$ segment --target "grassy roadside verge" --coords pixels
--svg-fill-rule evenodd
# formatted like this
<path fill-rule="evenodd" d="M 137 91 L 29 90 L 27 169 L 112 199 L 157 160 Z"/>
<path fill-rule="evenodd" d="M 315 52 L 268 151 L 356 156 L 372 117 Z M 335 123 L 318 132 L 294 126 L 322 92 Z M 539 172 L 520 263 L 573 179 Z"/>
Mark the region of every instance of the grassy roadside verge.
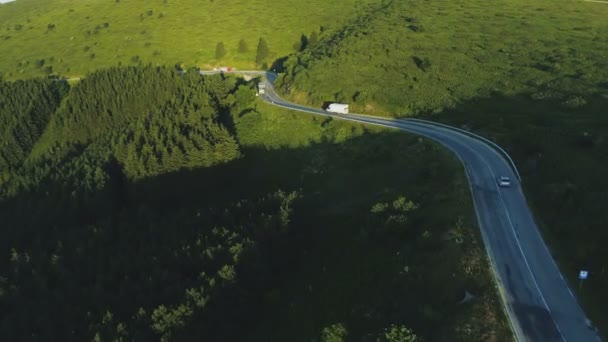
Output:
<path fill-rule="evenodd" d="M 288 59 L 284 76 L 279 79 L 279 88 L 285 97 L 298 102 L 317 106 L 324 101 L 348 102 L 353 112 L 390 116 L 416 116 L 469 129 L 498 143 L 512 155 L 521 171 L 528 200 L 536 215 L 538 224 L 564 274 L 578 295 L 585 311 L 605 335 L 608 330 L 608 296 L 605 289 L 608 284 L 605 223 L 608 219 L 605 207 L 608 191 L 608 181 L 604 175 L 608 159 L 608 124 L 605 113 L 608 103 L 606 24 L 607 6 L 583 1 L 519 1 L 475 2 L 434 0 L 423 4 L 412 1 L 392 2 L 389 9 L 353 19 L 340 29 L 321 40 L 318 47 Z M 591 278 L 579 292 L 577 276 L 581 269 L 590 270 Z"/>
<path fill-rule="evenodd" d="M 608 102 L 603 96 L 593 96 L 583 105 L 574 108 L 554 99 L 534 99 L 533 93 L 514 97 L 498 97 L 481 99 L 465 104 L 460 108 L 443 114 L 426 116 L 426 118 L 469 129 L 494 141 L 507 150 L 516 162 L 523 179 L 524 191 L 542 234 L 561 270 L 586 312 L 601 332 L 608 331 L 608 318 L 604 303 L 608 301 L 604 289 L 608 281 L 605 271 L 605 254 L 602 242 L 608 240 L 603 224 L 608 218 L 602 204 L 605 203 L 608 185 L 601 171 L 608 162 L 605 138 L 608 134 L 608 124 L 602 112 Z M 580 288 L 577 274 L 582 269 L 591 271 L 591 278 Z"/>
<path fill-rule="evenodd" d="M 429 340 L 442 340 L 459 337 L 465 340 L 511 339 L 508 325 L 476 226 L 470 194 L 462 168 L 455 158 L 438 145 L 398 131 L 368 127 L 287 111 L 259 102 L 257 110 L 235 119 L 237 132 L 246 158 L 256 159 L 256 177 L 247 179 L 260 183 L 267 178 L 302 188 L 303 202 L 293 224 L 310 232 L 293 266 L 298 271 L 266 292 L 261 307 L 261 322 L 251 335 L 254 340 L 279 340 L 293 337 L 294 332 L 305 341 L 306 336 L 314 337 L 322 328 L 338 323 L 344 325 L 352 338 L 367 336 L 390 323 L 401 323 L 413 329 L 419 336 Z M 420 205 L 402 227 L 392 232 L 383 231 L 387 223 L 376 219 L 371 209 L 378 203 L 390 202 L 402 195 Z M 473 302 L 458 305 L 466 289 L 478 297 Z"/>

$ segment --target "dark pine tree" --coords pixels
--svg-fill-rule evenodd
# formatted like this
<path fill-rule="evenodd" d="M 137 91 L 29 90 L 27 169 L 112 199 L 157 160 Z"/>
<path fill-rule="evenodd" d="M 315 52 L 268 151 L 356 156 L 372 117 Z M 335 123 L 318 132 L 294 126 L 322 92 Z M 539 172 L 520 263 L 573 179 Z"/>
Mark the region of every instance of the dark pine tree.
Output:
<path fill-rule="evenodd" d="M 242 38 L 239 42 L 238 48 L 238 52 L 240 53 L 244 53 L 248 52 L 248 47 L 246 41 L 243 39 Z"/>
<path fill-rule="evenodd" d="M 216 50 L 215 55 L 216 59 L 222 59 L 225 55 L 226 54 L 225 47 L 223 42 L 219 42 L 216 46 Z"/>
<path fill-rule="evenodd" d="M 265 39 L 264 38 L 260 38 L 257 49 L 256 59 L 255 61 L 257 65 L 261 65 L 268 56 L 269 55 L 269 51 L 267 43 Z"/>

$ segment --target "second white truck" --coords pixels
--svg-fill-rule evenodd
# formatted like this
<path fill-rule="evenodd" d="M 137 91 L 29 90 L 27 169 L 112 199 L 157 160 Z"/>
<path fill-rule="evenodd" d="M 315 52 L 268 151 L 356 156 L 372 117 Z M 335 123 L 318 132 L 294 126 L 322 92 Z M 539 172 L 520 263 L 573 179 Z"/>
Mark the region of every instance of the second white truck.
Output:
<path fill-rule="evenodd" d="M 327 112 L 329 112 L 341 114 L 348 114 L 349 112 L 349 106 L 348 104 L 336 103 L 331 103 L 326 109 Z"/>

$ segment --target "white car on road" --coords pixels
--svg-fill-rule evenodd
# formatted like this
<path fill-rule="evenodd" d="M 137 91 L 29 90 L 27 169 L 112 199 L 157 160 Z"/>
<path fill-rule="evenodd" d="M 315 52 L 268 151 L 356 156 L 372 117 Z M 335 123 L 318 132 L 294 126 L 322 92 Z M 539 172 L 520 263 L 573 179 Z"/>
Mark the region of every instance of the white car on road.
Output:
<path fill-rule="evenodd" d="M 498 176 L 498 185 L 501 187 L 510 187 L 511 185 L 511 181 L 509 177 L 504 176 L 500 176 L 499 178 Z"/>

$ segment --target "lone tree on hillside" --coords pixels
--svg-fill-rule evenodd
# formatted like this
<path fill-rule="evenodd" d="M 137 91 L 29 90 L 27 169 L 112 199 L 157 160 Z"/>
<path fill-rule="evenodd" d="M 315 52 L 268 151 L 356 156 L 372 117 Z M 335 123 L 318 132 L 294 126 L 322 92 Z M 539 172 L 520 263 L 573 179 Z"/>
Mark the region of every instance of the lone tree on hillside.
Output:
<path fill-rule="evenodd" d="M 313 47 L 316 43 L 317 45 L 318 40 L 318 36 L 316 32 L 317 31 L 313 31 L 310 35 L 308 39 L 308 43 L 307 46 L 309 47 Z"/>
<path fill-rule="evenodd" d="M 248 52 L 248 48 L 247 44 L 244 39 L 239 40 L 238 51 L 240 53 L 244 53 Z"/>
<path fill-rule="evenodd" d="M 260 65 L 268 56 L 269 52 L 268 46 L 266 41 L 264 38 L 260 38 L 259 43 L 257 48 L 256 61 L 255 59 L 256 64 Z"/>
<path fill-rule="evenodd" d="M 216 46 L 216 50 L 215 55 L 216 59 L 220 59 L 224 57 L 226 53 L 224 44 L 222 43 L 224 42 L 218 42 Z"/>
<path fill-rule="evenodd" d="M 297 53 L 298 52 L 302 51 L 308 47 L 308 42 L 309 44 L 308 38 L 305 36 L 307 35 L 302 34 L 300 38 L 294 45 L 294 49 Z"/>

